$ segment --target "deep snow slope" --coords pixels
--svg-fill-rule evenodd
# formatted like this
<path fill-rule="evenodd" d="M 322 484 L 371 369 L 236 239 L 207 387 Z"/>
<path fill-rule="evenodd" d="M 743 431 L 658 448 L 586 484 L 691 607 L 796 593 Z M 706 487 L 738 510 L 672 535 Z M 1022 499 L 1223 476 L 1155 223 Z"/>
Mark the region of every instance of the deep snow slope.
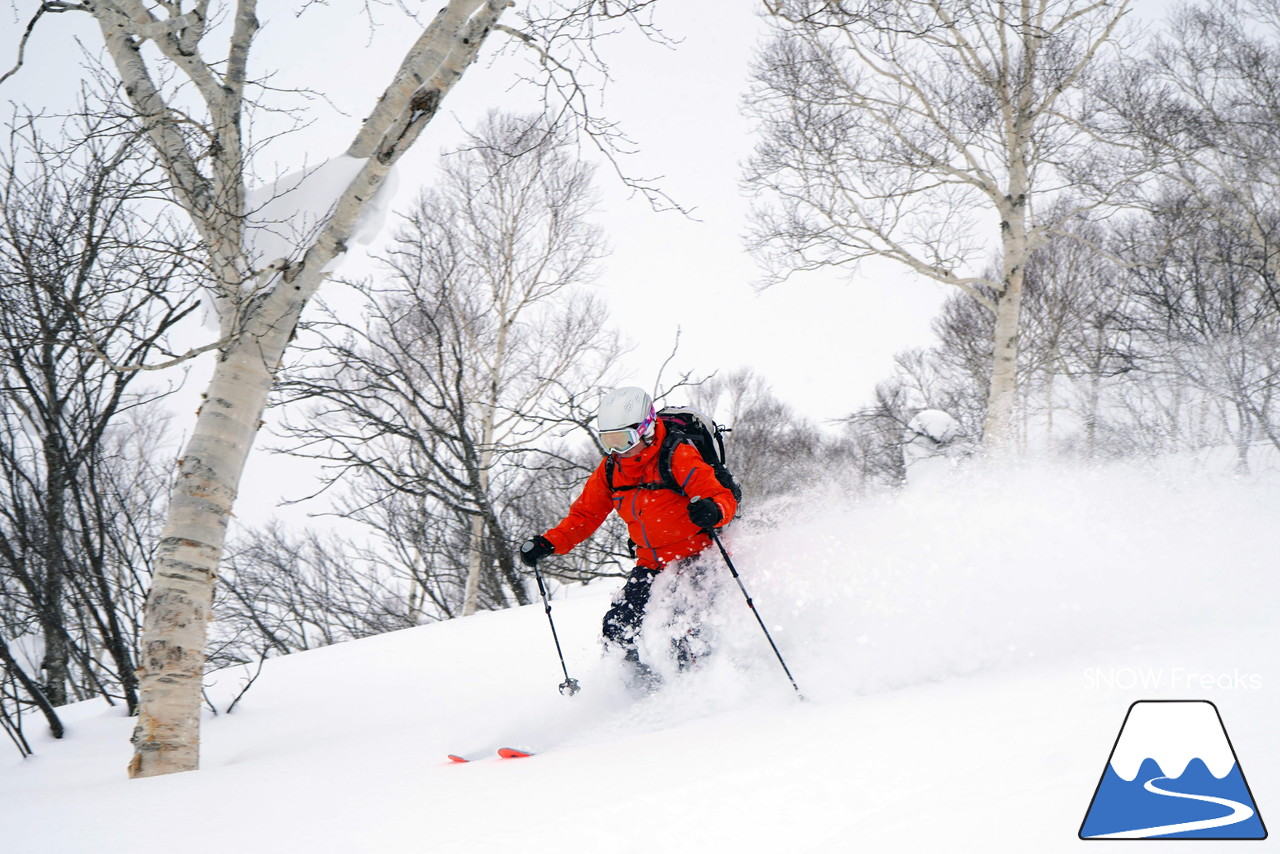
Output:
<path fill-rule="evenodd" d="M 700 579 L 672 579 L 655 595 L 648 651 L 656 657 L 668 641 L 655 630 L 699 610 L 714 653 L 655 697 L 636 699 L 627 692 L 595 639 L 614 584 L 561 592 L 552 612 L 581 694 L 565 699 L 555 689 L 562 678 L 541 605 L 387 635 L 271 661 L 233 714 L 206 718 L 202 771 L 160 779 L 126 781 L 130 720 L 96 702 L 69 709 L 70 735 L 60 742 L 40 740 L 34 760 L 0 755 L 0 851 L 88 854 L 183 852 L 699 852 L 1066 851 L 1089 845 L 1075 838 L 1129 704 L 1138 699 L 1208 699 L 1217 704 L 1265 822 L 1280 814 L 1280 644 L 1275 535 L 1280 483 L 1112 466 L 1088 470 L 1026 468 L 916 486 L 894 497 L 851 503 L 829 493 L 758 512 L 727 535 L 739 570 L 808 699 L 798 701 L 737 589 L 714 557 Z M 448 752 L 485 753 L 505 744 L 539 751 L 532 759 L 449 764 Z M 221 707 L 238 691 L 243 675 L 225 671 L 209 689 Z M 1196 851 L 1239 850 L 1238 844 L 1202 842 Z"/>

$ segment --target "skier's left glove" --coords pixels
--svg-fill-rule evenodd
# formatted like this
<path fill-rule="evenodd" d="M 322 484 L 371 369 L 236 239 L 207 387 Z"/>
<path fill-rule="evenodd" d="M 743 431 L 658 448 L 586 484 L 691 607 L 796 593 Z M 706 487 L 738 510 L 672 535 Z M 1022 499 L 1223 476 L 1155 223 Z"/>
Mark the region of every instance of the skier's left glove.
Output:
<path fill-rule="evenodd" d="M 707 530 L 715 527 L 723 518 L 723 513 L 720 508 L 711 498 L 696 498 L 688 506 L 688 514 L 692 523 L 701 529 Z"/>
<path fill-rule="evenodd" d="M 524 542 L 520 549 L 520 559 L 527 567 L 536 568 L 537 563 L 542 559 L 555 553 L 555 549 L 551 542 L 541 535 L 535 535 Z"/>

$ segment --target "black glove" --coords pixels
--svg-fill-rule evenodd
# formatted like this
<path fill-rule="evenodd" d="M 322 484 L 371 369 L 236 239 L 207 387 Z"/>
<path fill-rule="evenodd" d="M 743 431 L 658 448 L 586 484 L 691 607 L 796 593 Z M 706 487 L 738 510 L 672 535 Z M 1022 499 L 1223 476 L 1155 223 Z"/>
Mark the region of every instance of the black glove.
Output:
<path fill-rule="evenodd" d="M 708 498 L 697 498 L 688 504 L 688 512 L 690 520 L 701 529 L 712 529 L 723 519 L 723 514 L 719 506 L 712 500 Z"/>
<path fill-rule="evenodd" d="M 555 553 L 555 549 L 551 542 L 541 535 L 535 535 L 524 542 L 520 549 L 520 559 L 527 566 L 535 569 L 538 561 Z"/>

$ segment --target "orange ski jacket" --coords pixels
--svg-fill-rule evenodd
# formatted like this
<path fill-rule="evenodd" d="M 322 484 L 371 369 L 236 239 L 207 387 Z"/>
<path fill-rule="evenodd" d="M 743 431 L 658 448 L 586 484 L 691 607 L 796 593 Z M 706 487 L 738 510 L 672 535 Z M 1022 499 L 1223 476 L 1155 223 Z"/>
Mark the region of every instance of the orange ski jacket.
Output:
<path fill-rule="evenodd" d="M 687 506 L 695 498 L 709 498 L 719 506 L 723 517 L 717 527 L 727 524 L 734 516 L 738 505 L 732 493 L 720 483 L 712 469 L 693 446 L 683 442 L 675 447 L 672 459 L 672 472 L 685 494 L 670 489 L 622 489 L 642 484 L 658 484 L 661 480 L 658 467 L 659 450 L 666 433 L 665 425 L 659 420 L 652 443 L 632 458 L 616 458 L 611 490 L 605 473 L 606 457 L 594 470 L 563 521 L 544 535 L 558 554 L 567 553 L 597 530 L 612 511 L 616 511 L 626 524 L 632 541 L 636 544 L 637 566 L 660 570 L 668 563 L 697 554 L 711 544 L 711 538 L 690 521 Z"/>

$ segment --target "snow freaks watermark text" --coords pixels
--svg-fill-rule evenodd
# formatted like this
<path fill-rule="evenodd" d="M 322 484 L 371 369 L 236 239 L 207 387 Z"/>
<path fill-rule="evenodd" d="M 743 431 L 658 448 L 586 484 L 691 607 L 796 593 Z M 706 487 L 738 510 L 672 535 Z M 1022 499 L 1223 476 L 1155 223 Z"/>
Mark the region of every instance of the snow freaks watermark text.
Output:
<path fill-rule="evenodd" d="M 1255 691 L 1263 689 L 1262 674 L 1235 669 L 1231 671 L 1211 672 L 1183 667 L 1145 668 L 1113 667 L 1109 668 L 1086 668 L 1084 672 L 1084 687 L 1089 690 L 1199 691 L 1221 690 L 1226 691 Z"/>

